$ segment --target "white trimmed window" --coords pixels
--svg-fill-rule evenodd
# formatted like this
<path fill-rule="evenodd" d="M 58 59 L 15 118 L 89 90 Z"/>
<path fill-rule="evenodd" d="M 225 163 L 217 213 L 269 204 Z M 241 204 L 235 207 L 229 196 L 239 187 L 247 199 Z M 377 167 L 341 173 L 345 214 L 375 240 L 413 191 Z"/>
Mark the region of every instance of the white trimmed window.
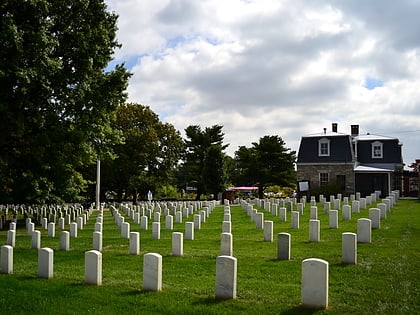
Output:
<path fill-rule="evenodd" d="M 372 143 L 372 158 L 374 159 L 378 159 L 383 158 L 383 144 L 381 142 L 377 141 L 376 141 Z"/>
<path fill-rule="evenodd" d="M 320 172 L 319 175 L 319 180 L 320 186 L 323 186 L 328 185 L 329 181 L 329 173 L 327 172 Z"/>
<path fill-rule="evenodd" d="M 323 138 L 318 141 L 319 147 L 318 145 L 319 152 L 319 156 L 330 156 L 330 140 L 326 138 Z"/>

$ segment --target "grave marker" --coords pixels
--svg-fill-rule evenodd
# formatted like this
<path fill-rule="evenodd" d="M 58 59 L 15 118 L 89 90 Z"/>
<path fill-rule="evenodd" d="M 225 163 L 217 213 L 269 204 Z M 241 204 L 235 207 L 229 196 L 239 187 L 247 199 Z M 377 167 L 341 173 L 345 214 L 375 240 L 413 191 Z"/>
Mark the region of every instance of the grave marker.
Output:
<path fill-rule="evenodd" d="M 300 215 L 298 211 L 292 211 L 291 214 L 292 214 L 291 219 L 291 228 L 299 229 L 299 215 Z"/>
<path fill-rule="evenodd" d="M 12 274 L 13 272 L 13 247 L 9 245 L 5 245 L 1 246 L 1 258 L 0 269 L 1 273 L 6 274 Z"/>
<path fill-rule="evenodd" d="M 55 224 L 54 222 L 50 222 L 49 224 L 48 222 L 48 237 L 50 237 L 54 238 L 55 236 Z"/>
<path fill-rule="evenodd" d="M 140 253 L 140 233 L 138 232 L 130 232 L 129 237 L 129 254 L 134 255 L 139 255 Z"/>
<path fill-rule="evenodd" d="M 38 251 L 38 277 L 43 278 L 49 279 L 53 277 L 53 257 L 54 251 L 50 248 L 40 248 Z"/>
<path fill-rule="evenodd" d="M 31 247 L 35 249 L 39 249 L 41 244 L 41 232 L 37 230 L 34 230 L 32 234 L 32 240 Z"/>
<path fill-rule="evenodd" d="M 359 243 L 371 243 L 371 220 L 366 218 L 359 218 L 357 222 L 357 239 Z"/>
<path fill-rule="evenodd" d="M 70 233 L 67 231 L 61 231 L 60 234 L 60 250 L 67 251 L 69 250 L 70 238 Z"/>
<path fill-rule="evenodd" d="M 222 233 L 231 233 L 231 222 L 229 221 L 223 221 L 222 224 Z"/>
<path fill-rule="evenodd" d="M 173 256 L 183 256 L 183 233 L 179 232 L 173 232 L 172 235 L 172 252 Z"/>
<path fill-rule="evenodd" d="M 319 242 L 320 240 L 320 221 L 318 220 L 309 220 L 309 241 L 312 242 Z"/>
<path fill-rule="evenodd" d="M 216 299 L 236 299 L 237 277 L 237 259 L 234 257 L 221 255 L 216 258 L 216 278 L 215 295 Z"/>
<path fill-rule="evenodd" d="M 221 244 L 220 251 L 222 256 L 232 256 L 233 254 L 233 238 L 231 233 L 221 233 Z"/>
<path fill-rule="evenodd" d="M 102 243 L 103 245 L 102 236 L 102 232 L 95 231 L 93 234 L 93 249 L 98 251 L 102 252 Z"/>
<path fill-rule="evenodd" d="M 194 240 L 194 222 L 186 222 L 185 225 L 185 234 L 186 232 L 185 239 L 188 240 Z"/>
<path fill-rule="evenodd" d="M 264 221 L 264 241 L 267 242 L 273 242 L 273 221 Z"/>
<path fill-rule="evenodd" d="M 370 208 L 369 211 L 369 218 L 371 221 L 371 228 L 374 229 L 380 229 L 381 211 L 380 209 L 376 208 Z"/>
<path fill-rule="evenodd" d="M 278 233 L 277 244 L 277 259 L 280 260 L 290 260 L 291 252 L 291 234 L 287 233 Z"/>
<path fill-rule="evenodd" d="M 357 262 L 357 234 L 348 232 L 344 233 L 342 233 L 342 262 L 348 264 L 356 264 Z"/>
<path fill-rule="evenodd" d="M 15 247 L 16 233 L 16 231 L 14 230 L 9 230 L 7 234 L 7 245 L 9 245 L 13 247 Z"/>
<path fill-rule="evenodd" d="M 143 266 L 143 291 L 162 291 L 162 256 L 156 253 L 148 253 L 144 255 Z"/>
<path fill-rule="evenodd" d="M 160 222 L 152 222 L 152 239 L 154 239 L 159 240 L 160 238 Z"/>
<path fill-rule="evenodd" d="M 302 261 L 302 287 L 301 289 L 302 305 L 307 308 L 316 309 L 326 309 L 328 306 L 328 298 L 329 276 L 329 263 L 324 260 L 316 258 L 310 258 Z"/>
<path fill-rule="evenodd" d="M 352 214 L 351 206 L 349 205 L 343 205 L 342 210 L 342 219 L 345 220 L 351 220 L 351 212 Z"/>
<path fill-rule="evenodd" d="M 92 250 L 85 252 L 85 283 L 89 284 L 98 285 L 102 285 L 102 253 L 96 250 Z"/>
<path fill-rule="evenodd" d="M 330 210 L 329 215 L 329 228 L 336 229 L 338 229 L 338 210 Z"/>

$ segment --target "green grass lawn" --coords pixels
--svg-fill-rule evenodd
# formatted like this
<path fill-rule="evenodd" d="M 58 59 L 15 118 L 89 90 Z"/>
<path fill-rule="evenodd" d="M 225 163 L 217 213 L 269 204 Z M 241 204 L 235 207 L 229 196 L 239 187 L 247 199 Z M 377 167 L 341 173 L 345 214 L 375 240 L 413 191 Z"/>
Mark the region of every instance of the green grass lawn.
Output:
<path fill-rule="evenodd" d="M 94 224 L 98 212 L 93 212 L 88 223 L 82 231 L 78 231 L 78 237 L 70 239 L 70 252 L 59 251 L 59 229 L 55 238 L 48 238 L 46 230 L 42 230 L 41 247 L 51 247 L 54 251 L 54 277 L 48 280 L 38 278 L 37 249 L 31 249 L 31 239 L 24 228 L 19 225 L 14 252 L 14 271 L 12 275 L 0 274 L 0 314 L 199 314 L 408 314 L 420 314 L 420 201 L 401 199 L 381 223 L 381 229 L 372 231 L 372 244 L 358 244 L 358 265 L 345 265 L 341 263 L 341 237 L 344 232 L 357 232 L 357 218 L 368 217 L 368 209 L 361 210 L 360 214 L 352 214 L 352 221 L 342 221 L 339 213 L 339 229 L 329 229 L 328 218 L 320 205 L 318 215 L 321 222 L 321 241 L 317 243 L 308 242 L 309 203 L 300 219 L 300 229 L 290 229 L 290 211 L 286 223 L 259 208 L 264 213 L 265 219 L 274 221 L 274 242 L 264 242 L 263 230 L 258 230 L 242 208 L 231 205 L 231 214 L 234 256 L 237 260 L 237 299 L 223 301 L 215 300 L 216 257 L 220 254 L 220 236 L 223 217 L 223 206 L 216 207 L 208 219 L 195 234 L 195 240 L 184 240 L 184 257 L 172 257 L 171 237 L 173 231 L 184 232 L 186 220 L 192 221 L 192 215 L 181 224 L 174 223 L 174 231 L 166 230 L 163 215 L 161 221 L 161 240 L 152 239 L 151 220 L 147 231 L 143 230 L 126 216 L 125 221 L 131 223 L 131 230 L 140 232 L 141 255 L 129 255 L 129 240 L 122 238 L 110 211 L 104 211 L 103 242 L 103 285 L 97 286 L 84 284 L 84 253 L 92 248 Z M 308 310 L 301 307 L 301 261 L 307 258 L 320 258 L 329 262 L 329 306 L 327 310 Z M 143 254 L 152 252 L 161 254 L 163 258 L 163 290 L 159 292 L 142 292 Z M 291 233 L 291 261 L 277 261 L 276 238 L 279 232 Z M 7 231 L 0 231 L 0 245 L 6 244 Z"/>

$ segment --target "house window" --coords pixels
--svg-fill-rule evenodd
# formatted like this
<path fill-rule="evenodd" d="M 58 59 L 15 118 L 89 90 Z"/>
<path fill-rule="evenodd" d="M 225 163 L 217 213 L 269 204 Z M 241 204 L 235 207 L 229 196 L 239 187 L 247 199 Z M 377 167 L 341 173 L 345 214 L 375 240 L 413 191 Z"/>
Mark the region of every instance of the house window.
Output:
<path fill-rule="evenodd" d="M 325 138 L 323 138 L 319 140 L 319 156 L 330 156 L 330 140 Z"/>
<path fill-rule="evenodd" d="M 319 178 L 320 186 L 323 186 L 328 185 L 329 181 L 329 176 L 328 172 L 320 172 L 319 174 Z"/>
<path fill-rule="evenodd" d="M 375 141 L 376 142 L 372 143 L 372 158 L 374 159 L 378 159 L 383 157 L 383 144 L 381 142 Z"/>

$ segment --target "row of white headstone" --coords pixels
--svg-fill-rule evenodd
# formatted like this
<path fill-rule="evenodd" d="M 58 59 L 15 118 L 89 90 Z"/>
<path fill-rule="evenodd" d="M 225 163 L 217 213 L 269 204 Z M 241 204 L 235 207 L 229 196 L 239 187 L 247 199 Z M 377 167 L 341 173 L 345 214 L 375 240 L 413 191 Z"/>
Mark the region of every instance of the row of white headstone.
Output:
<path fill-rule="evenodd" d="M 216 298 L 225 299 L 236 298 L 237 261 L 233 254 L 230 214 L 229 206 L 224 207 L 224 218 L 222 223 L 221 246 L 221 255 L 216 258 Z M 328 304 L 328 262 L 317 258 L 312 258 L 302 261 L 302 304 L 307 307 L 316 308 L 326 308 Z M 143 275 L 143 289 L 158 291 L 162 289 L 162 256 L 155 253 L 144 254 Z M 102 255 L 100 250 L 95 249 L 85 253 L 85 282 L 98 285 L 102 284 Z M 53 251 L 48 248 L 41 248 L 38 253 L 39 277 L 52 278 Z M 357 235 L 353 233 L 343 233 L 343 262 L 356 263 L 357 247 Z M 286 233 L 278 233 L 278 259 L 290 259 L 290 236 Z M 13 269 L 11 261 L 13 261 L 13 247 L 6 245 L 2 248 L 1 271 L 7 273 Z M 174 232 L 172 242 L 174 256 L 183 256 L 182 233 Z M 139 233 L 132 231 L 129 235 L 130 241 L 130 253 L 139 253 Z M 94 248 L 99 246 L 95 246 L 95 235 L 99 235 L 102 223 L 102 213 L 100 213 L 95 224 L 94 241 Z M 124 226 L 120 216 L 117 211 L 113 211 L 115 221 L 121 223 L 120 227 Z M 270 224 L 264 221 L 264 229 L 269 230 Z M 201 223 L 201 213 L 196 221 Z M 195 221 L 192 226 L 199 227 Z M 137 246 L 131 244 L 131 239 Z M 96 244 L 102 243 L 97 240 Z"/>

